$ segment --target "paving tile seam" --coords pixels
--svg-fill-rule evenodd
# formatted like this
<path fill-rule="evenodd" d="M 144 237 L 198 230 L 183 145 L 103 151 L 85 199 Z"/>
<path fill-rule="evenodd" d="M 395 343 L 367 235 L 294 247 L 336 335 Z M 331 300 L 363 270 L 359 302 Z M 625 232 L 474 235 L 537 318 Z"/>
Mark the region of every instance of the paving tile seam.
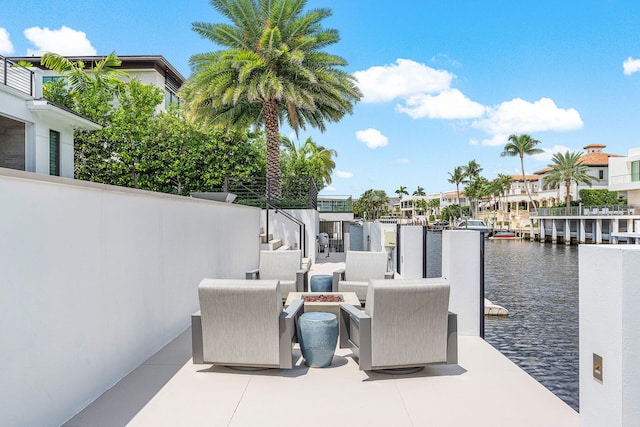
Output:
<path fill-rule="evenodd" d="M 228 423 L 227 422 L 227 427 L 230 427 L 232 423 L 240 405 L 250 384 L 254 377 L 253 375 L 250 375 L 248 380 L 235 406 Z"/>

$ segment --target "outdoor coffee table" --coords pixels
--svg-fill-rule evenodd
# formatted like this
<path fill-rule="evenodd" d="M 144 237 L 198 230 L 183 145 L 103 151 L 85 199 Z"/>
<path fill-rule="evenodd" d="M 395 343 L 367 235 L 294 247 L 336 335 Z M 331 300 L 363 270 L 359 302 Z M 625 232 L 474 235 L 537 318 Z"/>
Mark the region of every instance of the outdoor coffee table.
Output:
<path fill-rule="evenodd" d="M 303 299 L 304 296 L 335 295 L 342 296 L 343 302 L 304 302 L 304 312 L 326 312 L 335 314 L 339 323 L 340 310 L 339 308 L 341 303 L 347 303 L 359 309 L 361 308 L 361 304 L 355 292 L 290 292 L 285 302 L 285 307 L 288 307 L 295 299 Z"/>

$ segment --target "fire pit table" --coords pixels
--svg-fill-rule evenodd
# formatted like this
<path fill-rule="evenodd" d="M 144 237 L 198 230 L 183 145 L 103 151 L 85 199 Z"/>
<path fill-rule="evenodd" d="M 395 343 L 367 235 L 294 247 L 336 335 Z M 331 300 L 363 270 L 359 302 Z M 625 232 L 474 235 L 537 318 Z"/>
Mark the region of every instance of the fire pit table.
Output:
<path fill-rule="evenodd" d="M 304 312 L 326 312 L 335 314 L 339 322 L 339 318 L 340 312 L 339 307 L 341 303 L 347 303 L 359 309 L 361 308 L 361 304 L 355 292 L 290 292 L 285 302 L 285 307 L 288 307 L 295 299 L 304 299 Z M 336 297 L 341 298 L 341 300 L 335 301 Z"/>

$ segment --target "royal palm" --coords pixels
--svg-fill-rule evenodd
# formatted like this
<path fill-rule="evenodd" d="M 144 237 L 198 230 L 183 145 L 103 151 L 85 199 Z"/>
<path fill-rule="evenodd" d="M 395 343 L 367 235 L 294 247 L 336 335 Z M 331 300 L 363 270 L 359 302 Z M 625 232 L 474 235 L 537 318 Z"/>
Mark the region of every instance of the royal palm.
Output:
<path fill-rule="evenodd" d="M 227 24 L 193 23 L 193 31 L 226 49 L 213 52 L 194 55 L 189 59 L 193 73 L 183 93 L 190 117 L 206 123 L 241 127 L 264 124 L 267 138 L 267 177 L 272 183 L 273 197 L 280 198 L 280 163 L 279 159 L 280 123 L 284 121 L 297 132 L 309 125 L 324 131 L 327 123 L 339 121 L 346 113 L 352 113 L 353 104 L 362 97 L 354 78 L 336 67 L 347 65 L 343 58 L 323 52 L 324 48 L 339 41 L 337 30 L 321 28 L 322 21 L 331 15 L 330 9 L 313 9 L 305 12 L 306 0 L 210 0 L 211 5 L 231 22 Z"/>

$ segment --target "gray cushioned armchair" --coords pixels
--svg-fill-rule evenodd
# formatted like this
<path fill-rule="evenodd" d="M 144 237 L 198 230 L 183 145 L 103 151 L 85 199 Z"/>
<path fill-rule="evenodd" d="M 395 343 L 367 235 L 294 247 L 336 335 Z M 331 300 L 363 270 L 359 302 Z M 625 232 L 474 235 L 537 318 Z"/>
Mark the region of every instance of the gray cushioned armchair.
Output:
<path fill-rule="evenodd" d="M 440 277 L 431 279 L 398 279 L 393 281 L 383 280 L 371 280 L 364 312 L 359 310 L 348 304 L 341 304 L 340 329 L 340 348 L 350 348 L 358 359 L 360 370 L 379 370 L 403 368 L 419 368 L 429 364 L 442 363 L 457 364 L 457 316 L 448 312 L 450 287 L 448 282 Z"/>
<path fill-rule="evenodd" d="M 284 311 L 278 280 L 203 279 L 198 288 L 200 312 L 192 315 L 193 362 L 228 366 L 290 369 L 294 366 L 292 348 L 297 339 L 296 330 L 296 322 L 303 309 L 302 300 L 297 300 Z"/>
<path fill-rule="evenodd" d="M 384 252 L 352 251 L 347 251 L 345 257 L 345 268 L 338 270 L 333 273 L 332 291 L 337 292 L 355 292 L 361 302 L 366 301 L 368 285 L 370 279 L 389 279 L 393 278 L 393 272 L 387 272 L 388 254 Z"/>
<path fill-rule="evenodd" d="M 303 292 L 307 290 L 308 284 L 308 266 L 302 267 L 302 254 L 301 250 L 283 250 L 281 251 L 260 251 L 260 257 L 259 268 L 250 271 L 246 273 L 246 279 L 279 280 L 281 293 L 285 301 L 289 292 Z"/>

